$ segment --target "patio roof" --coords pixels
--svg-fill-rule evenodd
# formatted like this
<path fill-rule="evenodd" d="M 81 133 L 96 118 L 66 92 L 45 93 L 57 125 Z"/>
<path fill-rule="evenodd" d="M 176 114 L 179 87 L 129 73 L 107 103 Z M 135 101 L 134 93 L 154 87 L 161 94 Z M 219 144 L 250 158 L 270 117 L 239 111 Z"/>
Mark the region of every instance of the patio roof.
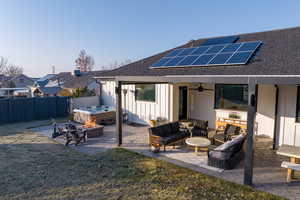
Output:
<path fill-rule="evenodd" d="M 165 76 L 126 76 L 104 77 L 94 77 L 94 78 L 106 81 L 120 81 L 124 84 L 147 83 L 157 83 L 155 84 L 164 83 L 183 83 L 181 82 L 190 83 L 196 82 L 207 83 L 218 83 L 243 84 L 247 84 L 251 82 L 258 84 L 300 84 L 300 75 L 169 75 Z"/>

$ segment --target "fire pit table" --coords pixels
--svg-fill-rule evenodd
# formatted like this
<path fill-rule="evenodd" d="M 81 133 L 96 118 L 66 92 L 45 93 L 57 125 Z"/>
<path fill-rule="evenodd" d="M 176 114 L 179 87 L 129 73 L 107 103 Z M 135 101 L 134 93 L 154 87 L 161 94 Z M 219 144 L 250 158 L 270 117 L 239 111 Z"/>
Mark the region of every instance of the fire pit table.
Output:
<path fill-rule="evenodd" d="M 83 125 L 81 126 L 77 126 L 78 129 L 81 129 L 86 131 L 87 137 L 88 138 L 90 138 L 99 137 L 103 135 L 103 129 L 104 127 L 100 125 L 90 126 Z"/>

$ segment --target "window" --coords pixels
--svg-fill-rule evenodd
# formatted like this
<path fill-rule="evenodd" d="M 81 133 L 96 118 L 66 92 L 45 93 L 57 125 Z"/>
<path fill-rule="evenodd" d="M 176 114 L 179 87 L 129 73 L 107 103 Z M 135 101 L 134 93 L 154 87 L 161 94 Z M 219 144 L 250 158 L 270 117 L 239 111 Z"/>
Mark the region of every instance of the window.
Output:
<path fill-rule="evenodd" d="M 143 101 L 155 102 L 155 84 L 137 84 L 136 87 L 136 91 L 135 89 L 136 95 L 136 100 Z"/>
<path fill-rule="evenodd" d="M 248 100 L 248 86 L 246 85 L 238 85 L 220 84 L 216 84 L 215 87 L 215 109 L 224 109 L 243 110 L 247 110 Z"/>
<path fill-rule="evenodd" d="M 297 96 L 296 111 L 296 122 L 300 122 L 300 86 L 298 86 L 297 89 Z"/>

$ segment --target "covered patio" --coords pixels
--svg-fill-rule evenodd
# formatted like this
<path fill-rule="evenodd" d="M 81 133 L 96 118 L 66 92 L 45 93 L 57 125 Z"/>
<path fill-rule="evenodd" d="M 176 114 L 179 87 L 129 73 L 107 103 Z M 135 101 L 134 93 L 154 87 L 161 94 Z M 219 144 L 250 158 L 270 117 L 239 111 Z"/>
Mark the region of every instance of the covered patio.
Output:
<path fill-rule="evenodd" d="M 248 97 L 247 120 L 247 138 L 245 148 L 245 155 L 244 162 L 239 171 L 243 171 L 243 184 L 252 185 L 256 180 L 253 174 L 254 164 L 254 153 L 255 147 L 254 143 L 255 137 L 255 120 L 257 108 L 257 86 L 265 84 L 278 85 L 295 85 L 299 83 L 299 78 L 297 75 L 293 76 L 289 75 L 278 76 L 274 75 L 250 76 L 246 75 L 235 76 L 227 75 L 203 75 L 194 76 L 190 75 L 188 76 L 155 76 L 151 77 L 141 76 L 136 77 L 132 76 L 118 76 L 114 77 L 116 82 L 116 104 L 117 116 L 116 131 L 118 135 L 118 144 L 121 146 L 123 142 L 122 127 L 122 115 L 123 117 L 122 108 L 122 85 L 143 84 L 160 84 L 165 83 L 170 84 L 179 83 L 197 83 L 220 84 L 248 84 Z M 272 149 L 275 149 L 278 144 L 276 136 L 275 139 L 270 141 Z M 272 154 L 265 157 L 262 157 L 258 163 L 264 163 L 264 160 L 269 159 Z M 282 176 L 286 176 L 285 170 L 281 168 Z M 273 167 L 274 165 L 270 163 L 269 167 Z M 280 161 L 278 165 L 280 167 Z"/>

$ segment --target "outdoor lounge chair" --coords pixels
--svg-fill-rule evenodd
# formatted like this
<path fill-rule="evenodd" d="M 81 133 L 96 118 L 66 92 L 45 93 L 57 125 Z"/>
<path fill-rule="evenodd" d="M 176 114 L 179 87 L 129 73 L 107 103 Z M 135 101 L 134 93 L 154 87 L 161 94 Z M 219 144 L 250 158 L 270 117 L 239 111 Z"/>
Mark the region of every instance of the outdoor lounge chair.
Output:
<path fill-rule="evenodd" d="M 223 169 L 232 169 L 242 160 L 244 156 L 243 145 L 246 138 L 246 136 L 242 134 L 240 134 L 240 135 L 230 141 L 228 141 L 214 149 L 208 151 L 208 165 L 211 166 Z"/>
<path fill-rule="evenodd" d="M 227 124 L 224 131 L 217 130 L 215 135 L 213 139 L 214 139 L 214 142 L 220 143 L 222 144 L 228 141 L 229 140 L 230 140 L 234 137 L 240 134 L 241 127 L 230 124 Z"/>
<path fill-rule="evenodd" d="M 186 138 L 190 136 L 190 134 L 187 129 L 180 129 L 180 127 L 179 122 L 173 122 L 171 123 L 149 128 L 149 144 L 151 147 L 160 148 L 162 145 L 164 148 L 164 152 L 166 146 L 169 145 L 182 141 Z"/>

